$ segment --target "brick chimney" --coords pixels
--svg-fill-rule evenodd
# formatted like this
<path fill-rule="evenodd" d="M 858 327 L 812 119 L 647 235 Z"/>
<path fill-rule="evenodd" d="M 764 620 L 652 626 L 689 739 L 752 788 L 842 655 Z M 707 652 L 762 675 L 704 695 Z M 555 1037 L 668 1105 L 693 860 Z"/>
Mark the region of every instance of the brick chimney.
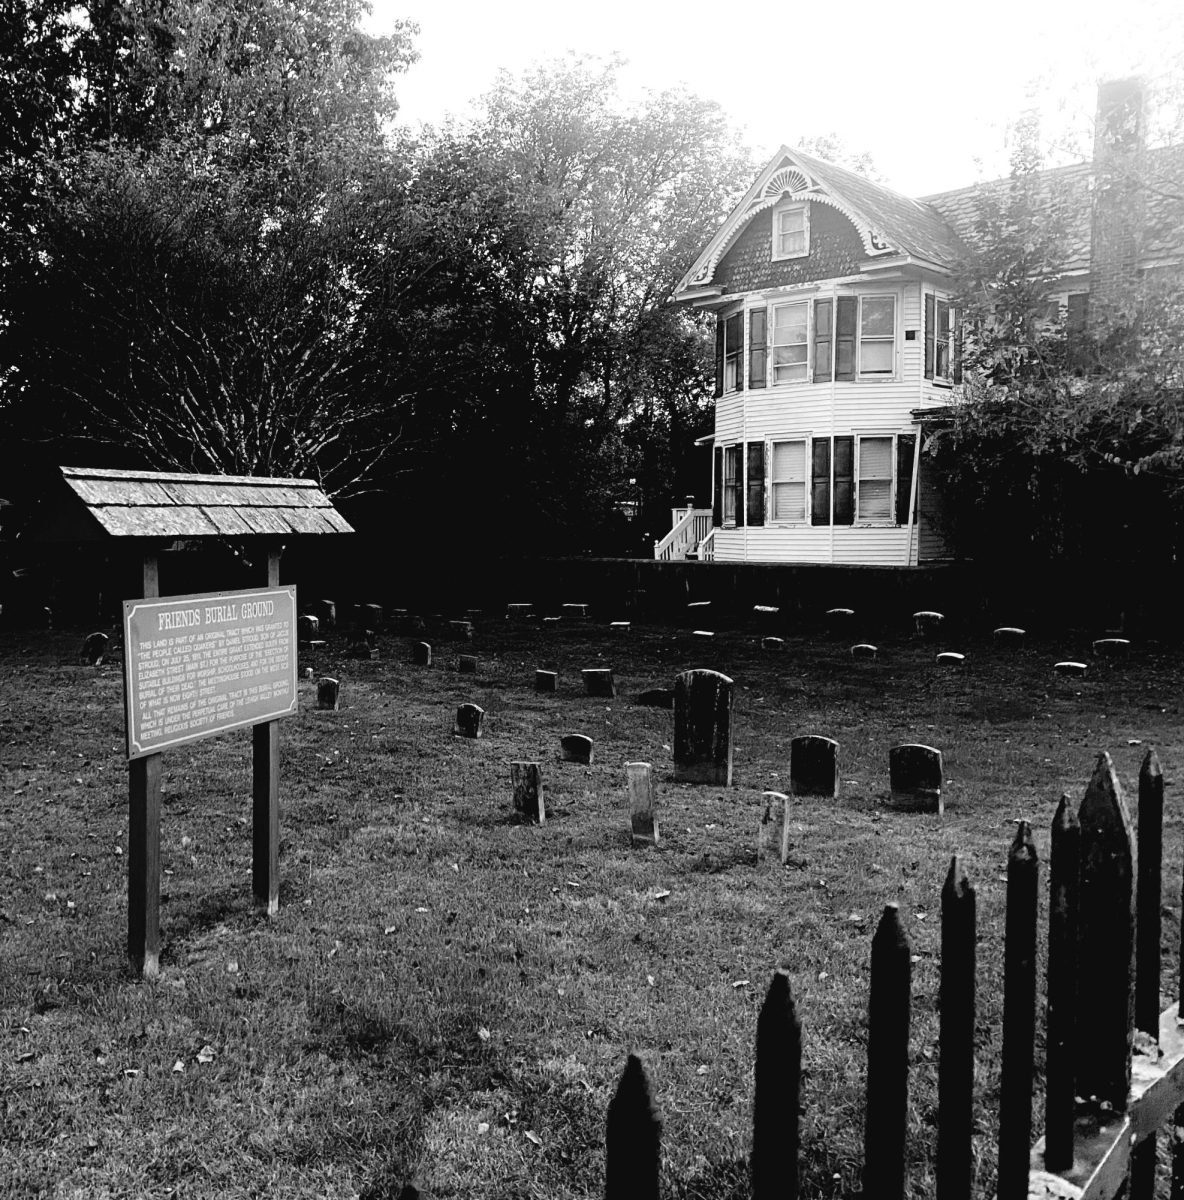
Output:
<path fill-rule="evenodd" d="M 1099 86 L 1094 141 L 1094 183 L 1091 230 L 1090 323 L 1099 335 L 1132 325 L 1136 315 L 1137 270 L 1145 227 L 1145 85 L 1139 77 L 1104 82 Z"/>

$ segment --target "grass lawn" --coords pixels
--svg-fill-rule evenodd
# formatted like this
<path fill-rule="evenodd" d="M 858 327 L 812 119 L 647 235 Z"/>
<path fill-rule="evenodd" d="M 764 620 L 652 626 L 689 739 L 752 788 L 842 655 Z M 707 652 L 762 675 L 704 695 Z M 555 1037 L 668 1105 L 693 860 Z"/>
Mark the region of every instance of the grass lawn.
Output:
<path fill-rule="evenodd" d="M 409 1180 L 433 1197 L 589 1197 L 602 1194 L 604 1113 L 629 1051 L 643 1057 L 663 1121 L 663 1196 L 720 1200 L 746 1196 L 756 1015 L 774 966 L 788 966 L 804 1027 L 803 1194 L 847 1197 L 859 1189 L 867 979 L 871 935 L 885 903 L 897 902 L 915 954 L 909 1146 L 915 1194 L 931 1194 L 936 1102 L 939 893 L 952 853 L 963 854 L 979 907 L 978 1190 L 990 1195 L 994 1173 L 1005 861 L 1017 817 L 1032 820 L 1042 857 L 1061 792 L 1080 797 L 1098 751 L 1108 748 L 1131 801 L 1143 752 L 1156 747 L 1167 778 L 1164 993 L 1175 997 L 1182 823 L 1172 784 L 1184 751 L 1179 715 L 1180 649 L 1137 645 L 1127 662 L 1093 662 L 1084 680 L 1054 677 L 1052 662 L 1089 651 L 1087 634 L 1003 651 L 985 636 L 949 646 L 883 639 L 879 661 L 852 662 L 843 643 L 789 635 L 782 653 L 763 651 L 755 628 L 723 630 L 709 646 L 671 627 L 519 626 L 479 619 L 473 645 L 437 643 L 432 668 L 411 667 L 408 641 L 385 636 L 379 662 L 348 662 L 343 634 L 302 662 L 342 678 L 341 711 L 316 711 L 314 683 L 301 681 L 301 713 L 281 724 L 281 912 L 269 922 L 251 912 L 250 737 L 243 731 L 165 752 L 162 833 L 162 975 L 134 982 L 125 963 L 127 802 L 120 667 L 76 664 L 80 633 L 0 634 L 0 1097 L 0 1192 L 12 1196 L 391 1197 Z M 672 713 L 632 702 L 688 666 L 715 666 L 737 680 L 734 788 L 675 785 L 671 779 Z M 762 790 L 788 790 L 789 738 L 809 731 L 839 739 L 842 787 L 838 801 L 796 801 L 790 865 L 755 861 Z M 904 740 L 930 743 L 946 754 L 946 818 L 886 811 L 888 748 Z M 657 849 L 630 848 L 624 762 L 653 762 L 662 838 Z M 512 820 L 509 761 L 542 761 L 548 817 L 540 828 Z M 486 708 L 485 735 L 475 742 L 451 735 L 456 705 L 469 699 Z M 612 666 L 618 698 L 585 698 L 579 668 Z M 559 737 L 572 732 L 595 739 L 593 766 L 559 762 Z M 559 669 L 558 694 L 534 694 L 537 666 Z M 967 652 L 961 670 L 934 665 L 942 648 Z M 456 672 L 461 650 L 480 656 L 476 677 Z"/>

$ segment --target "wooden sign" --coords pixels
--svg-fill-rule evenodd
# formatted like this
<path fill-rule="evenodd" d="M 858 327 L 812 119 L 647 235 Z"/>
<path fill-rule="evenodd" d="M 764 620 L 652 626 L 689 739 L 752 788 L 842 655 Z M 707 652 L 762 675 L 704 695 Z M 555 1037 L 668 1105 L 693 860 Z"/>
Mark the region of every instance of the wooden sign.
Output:
<path fill-rule="evenodd" d="M 294 714 L 297 710 L 296 590 L 293 586 L 256 589 L 124 601 L 125 686 L 128 758 L 135 759 L 218 733 Z"/>

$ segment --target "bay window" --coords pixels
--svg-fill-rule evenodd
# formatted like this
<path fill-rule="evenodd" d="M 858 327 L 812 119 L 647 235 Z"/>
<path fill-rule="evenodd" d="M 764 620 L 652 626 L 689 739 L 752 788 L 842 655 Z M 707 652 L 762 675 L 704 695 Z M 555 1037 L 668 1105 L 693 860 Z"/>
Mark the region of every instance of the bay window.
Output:
<path fill-rule="evenodd" d="M 859 437 L 858 442 L 858 456 L 857 519 L 862 522 L 888 522 L 892 515 L 892 458 L 893 438 L 889 437 Z"/>
<path fill-rule="evenodd" d="M 773 384 L 806 381 L 807 372 L 809 301 L 801 301 L 793 303 L 774 306 L 773 313 Z"/>
<path fill-rule="evenodd" d="M 772 443 L 771 497 L 771 520 L 776 521 L 800 522 L 806 519 L 806 473 L 805 469 L 806 447 L 805 439 Z"/>
<path fill-rule="evenodd" d="M 859 372 L 861 376 L 877 375 L 890 376 L 895 372 L 895 296 L 866 296 L 860 298 Z"/>

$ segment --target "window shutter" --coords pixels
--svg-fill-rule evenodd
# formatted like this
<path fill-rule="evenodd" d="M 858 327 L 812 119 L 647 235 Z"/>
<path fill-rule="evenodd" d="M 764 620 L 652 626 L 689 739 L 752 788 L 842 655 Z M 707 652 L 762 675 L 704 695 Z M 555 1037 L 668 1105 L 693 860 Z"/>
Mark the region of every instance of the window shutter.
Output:
<path fill-rule="evenodd" d="M 724 369 L 724 352 L 725 320 L 721 317 L 717 317 L 715 351 L 715 382 L 714 395 L 717 399 L 722 397 L 723 391 Z"/>
<path fill-rule="evenodd" d="M 767 310 L 762 308 L 750 311 L 749 346 L 749 388 L 766 388 L 767 336 Z"/>
<path fill-rule="evenodd" d="M 834 525 L 851 525 L 854 521 L 854 438 L 848 437 L 834 437 Z"/>
<path fill-rule="evenodd" d="M 830 381 L 832 377 L 832 363 L 833 353 L 832 300 L 815 300 L 814 307 L 814 369 L 813 378 L 814 382 Z"/>
<path fill-rule="evenodd" d="M 717 527 L 722 526 L 723 494 L 723 447 L 717 446 L 714 451 L 714 480 L 712 510 L 712 526 Z"/>
<path fill-rule="evenodd" d="M 926 294 L 924 300 L 924 378 L 931 380 L 934 378 L 935 352 L 935 298 L 933 294 Z"/>
<path fill-rule="evenodd" d="M 831 524 L 830 501 L 830 438 L 813 438 L 812 448 L 811 525 L 827 525 Z"/>
<path fill-rule="evenodd" d="M 839 297 L 836 303 L 836 358 L 834 379 L 839 380 L 854 380 L 856 372 L 856 341 L 858 302 L 857 297 Z"/>
<path fill-rule="evenodd" d="M 897 439 L 897 465 L 896 478 L 895 517 L 896 524 L 903 526 L 908 524 L 912 486 L 913 467 L 916 443 L 916 436 L 911 434 L 901 435 Z"/>
<path fill-rule="evenodd" d="M 763 526 L 765 522 L 765 446 L 763 442 L 748 442 L 747 451 L 746 508 L 747 522 L 748 526 Z"/>

